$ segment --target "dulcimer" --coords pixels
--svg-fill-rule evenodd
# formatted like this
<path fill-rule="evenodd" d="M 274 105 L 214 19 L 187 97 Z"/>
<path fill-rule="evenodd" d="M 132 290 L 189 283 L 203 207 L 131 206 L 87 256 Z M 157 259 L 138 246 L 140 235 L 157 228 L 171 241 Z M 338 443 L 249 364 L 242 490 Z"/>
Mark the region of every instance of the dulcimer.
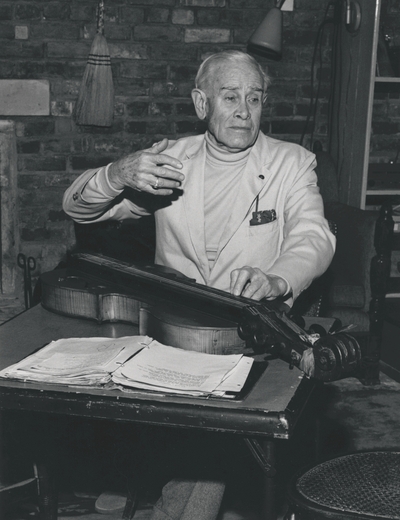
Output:
<path fill-rule="evenodd" d="M 344 332 L 322 335 L 309 334 L 287 316 L 288 307 L 277 301 L 264 301 L 259 302 L 200 284 L 169 268 L 151 265 L 134 265 L 98 254 L 77 252 L 71 255 L 66 269 L 52 271 L 41 275 L 42 305 L 49 310 L 63 314 L 96 319 L 100 321 L 128 321 L 138 324 L 140 308 L 143 304 L 158 307 L 180 309 L 183 316 L 186 310 L 219 319 L 236 326 L 238 336 L 256 352 L 264 352 L 284 359 L 291 367 L 297 366 L 309 376 L 324 381 L 332 381 L 359 374 L 361 365 L 361 349 L 355 338 Z"/>

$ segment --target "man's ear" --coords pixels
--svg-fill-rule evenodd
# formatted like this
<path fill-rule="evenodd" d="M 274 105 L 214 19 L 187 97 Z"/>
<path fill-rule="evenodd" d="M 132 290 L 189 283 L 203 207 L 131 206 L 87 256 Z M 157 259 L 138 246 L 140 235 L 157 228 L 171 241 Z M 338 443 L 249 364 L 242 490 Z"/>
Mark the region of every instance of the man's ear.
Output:
<path fill-rule="evenodd" d="M 191 94 L 194 105 L 196 112 L 197 115 L 199 119 L 203 120 L 206 118 L 207 114 L 207 97 L 204 91 L 196 88 L 192 90 Z"/>

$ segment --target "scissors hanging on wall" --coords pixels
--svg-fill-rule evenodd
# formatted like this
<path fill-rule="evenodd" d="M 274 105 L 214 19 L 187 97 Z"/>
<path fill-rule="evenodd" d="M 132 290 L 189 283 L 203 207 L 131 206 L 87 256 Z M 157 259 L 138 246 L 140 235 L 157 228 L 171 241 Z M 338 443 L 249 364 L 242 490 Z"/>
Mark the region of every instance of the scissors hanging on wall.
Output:
<path fill-rule="evenodd" d="M 32 307 L 33 296 L 32 289 L 31 274 L 36 268 L 36 260 L 31 256 L 26 257 L 26 255 L 20 252 L 17 257 L 17 262 L 19 267 L 23 269 L 24 275 L 24 292 L 25 308 L 26 310 Z"/>

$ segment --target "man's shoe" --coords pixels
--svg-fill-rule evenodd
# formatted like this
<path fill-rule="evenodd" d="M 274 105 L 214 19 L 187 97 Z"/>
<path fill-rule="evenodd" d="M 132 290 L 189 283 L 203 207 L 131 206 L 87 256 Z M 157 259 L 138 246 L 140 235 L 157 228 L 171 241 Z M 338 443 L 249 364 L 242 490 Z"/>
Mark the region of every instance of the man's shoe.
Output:
<path fill-rule="evenodd" d="M 123 512 L 126 504 L 127 499 L 125 495 L 119 493 L 111 492 L 103 492 L 97 499 L 95 503 L 95 509 L 97 513 L 104 514 L 109 514 Z"/>

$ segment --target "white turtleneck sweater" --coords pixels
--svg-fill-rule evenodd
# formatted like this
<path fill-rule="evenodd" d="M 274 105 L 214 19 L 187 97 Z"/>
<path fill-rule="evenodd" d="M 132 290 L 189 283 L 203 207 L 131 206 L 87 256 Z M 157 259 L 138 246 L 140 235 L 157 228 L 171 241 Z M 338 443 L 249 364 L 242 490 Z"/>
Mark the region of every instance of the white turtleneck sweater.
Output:
<path fill-rule="evenodd" d="M 212 269 L 216 256 L 221 236 L 232 212 L 237 193 L 238 186 L 247 163 L 248 157 L 251 151 L 251 147 L 243 151 L 235 153 L 230 152 L 217 147 L 211 140 L 208 131 L 205 135 L 206 145 L 206 156 L 204 186 L 205 239 L 207 256 L 209 261 L 210 269 Z"/>

